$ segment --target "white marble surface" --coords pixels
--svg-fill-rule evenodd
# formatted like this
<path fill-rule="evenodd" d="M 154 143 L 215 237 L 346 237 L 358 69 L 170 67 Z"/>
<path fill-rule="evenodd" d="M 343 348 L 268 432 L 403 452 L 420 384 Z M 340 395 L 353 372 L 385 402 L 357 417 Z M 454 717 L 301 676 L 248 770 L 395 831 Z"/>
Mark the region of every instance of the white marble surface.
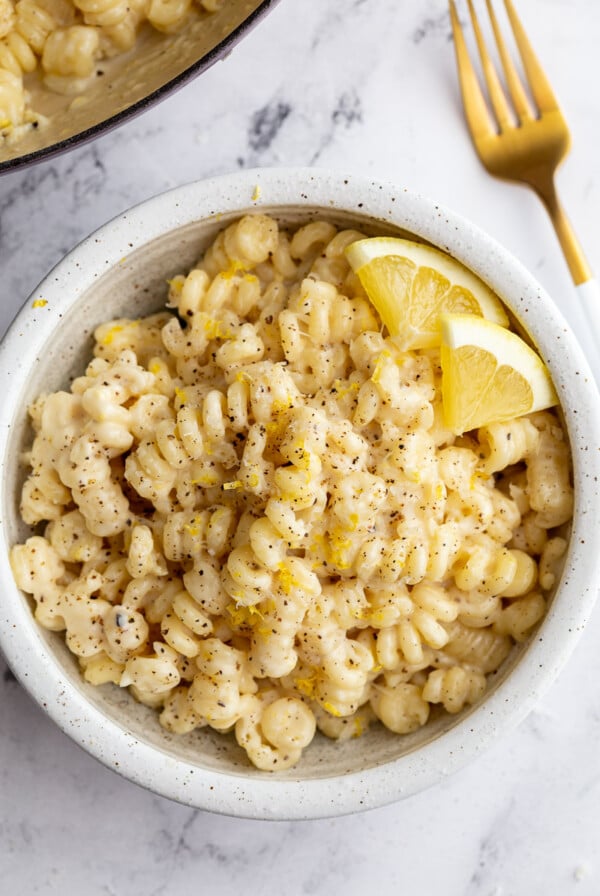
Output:
<path fill-rule="evenodd" d="M 0 893 L 21 896 L 37 893 L 76 893 L 84 896 L 161 896 L 165 894 L 344 894 L 355 896 L 364 892 L 490 896 L 600 893 L 600 695 L 600 605 L 567 668 L 528 720 L 469 767 L 432 790 L 404 802 L 358 816 L 314 822 L 262 823 L 207 815 L 151 795 L 103 768 L 63 736 L 18 686 L 0 661 Z M 574 294 L 551 230 L 537 201 L 524 190 L 489 179 L 475 158 L 461 118 L 445 0 L 282 0 L 280 6 L 223 62 L 153 110 L 107 136 L 64 157 L 0 180 L 0 257 L 2 292 L 0 332 L 51 265 L 91 230 L 130 205 L 170 186 L 244 166 L 310 164 L 390 179 L 434 197 L 475 220 L 519 256 L 567 311 Z M 595 269 L 600 271 L 600 154 L 600 99 L 597 88 L 600 5 L 596 0 L 520 0 L 519 6 L 572 125 L 575 148 L 560 175 L 560 188 Z"/>

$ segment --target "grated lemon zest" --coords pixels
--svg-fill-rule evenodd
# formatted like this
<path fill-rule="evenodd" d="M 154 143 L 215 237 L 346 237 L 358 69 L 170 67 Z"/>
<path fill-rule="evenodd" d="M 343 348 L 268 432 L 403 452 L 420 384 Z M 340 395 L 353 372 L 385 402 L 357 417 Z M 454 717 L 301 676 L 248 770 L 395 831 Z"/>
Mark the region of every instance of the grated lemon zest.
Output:
<path fill-rule="evenodd" d="M 330 563 L 340 570 L 345 570 L 350 569 L 351 565 L 348 560 L 343 554 L 339 553 L 332 553 L 330 556 Z"/>
<path fill-rule="evenodd" d="M 294 685 L 299 692 L 305 696 L 309 697 L 313 697 L 316 689 L 317 681 L 316 676 L 294 679 Z"/>
<path fill-rule="evenodd" d="M 288 409 L 293 406 L 293 399 L 291 393 L 287 392 L 285 400 L 279 399 L 275 399 L 272 403 L 272 412 L 275 414 L 281 413 L 283 411 Z"/>
<path fill-rule="evenodd" d="M 332 392 L 336 392 L 336 397 L 342 398 L 350 393 L 359 391 L 361 387 L 360 383 L 355 381 L 349 382 L 340 379 L 336 379 L 332 386 Z"/>
<path fill-rule="evenodd" d="M 283 561 L 278 564 L 278 569 L 279 581 L 285 594 L 290 594 L 293 586 L 299 586 L 299 581 L 295 578 L 290 570 Z"/>
<path fill-rule="evenodd" d="M 287 429 L 287 421 L 282 417 L 277 417 L 275 420 L 271 421 L 266 424 L 266 430 L 269 435 L 274 438 L 278 437 L 282 433 Z"/>
<path fill-rule="evenodd" d="M 380 610 L 375 610 L 368 616 L 370 624 L 377 627 L 381 627 L 385 623 L 386 619 L 386 614 L 384 610 L 378 609 Z"/>
<path fill-rule="evenodd" d="M 474 490 L 477 480 L 481 480 L 486 481 L 489 479 L 489 475 L 480 470 L 476 470 L 473 474 L 470 479 L 469 486 L 470 490 Z"/>
<path fill-rule="evenodd" d="M 178 294 L 182 292 L 185 279 L 182 275 L 178 275 L 173 278 L 166 281 L 172 291 Z"/>
<path fill-rule="evenodd" d="M 123 326 L 117 325 L 111 327 L 104 336 L 102 340 L 102 345 L 109 345 L 113 342 L 115 335 L 123 330 Z M 156 371 L 150 370 L 151 373 Z"/>
<path fill-rule="evenodd" d="M 364 608 L 359 607 L 355 607 L 351 609 L 351 614 L 353 618 L 363 620 L 367 618 L 368 614 Z"/>
<path fill-rule="evenodd" d="M 204 329 L 208 339 L 218 339 L 223 340 L 232 339 L 234 336 L 233 331 L 226 327 L 223 322 L 217 319 L 209 317 L 204 322 Z"/>
<path fill-rule="evenodd" d="M 329 561 L 340 569 L 348 569 L 351 565 L 347 556 L 347 552 L 352 546 L 352 540 L 345 537 L 346 531 L 339 527 L 330 534 L 330 539 L 332 544 L 332 548 L 329 554 Z"/>
<path fill-rule="evenodd" d="M 256 616 L 262 620 L 264 620 L 264 616 L 261 612 L 256 605 L 250 605 L 246 608 L 250 616 Z"/>
<path fill-rule="evenodd" d="M 387 361 L 391 356 L 388 351 L 382 351 L 378 357 L 375 366 L 371 379 L 376 385 L 381 379 L 382 373 Z"/>
<path fill-rule="evenodd" d="M 337 718 L 341 717 L 342 713 L 332 704 L 328 702 L 322 704 L 323 708 L 331 715 Z"/>
<path fill-rule="evenodd" d="M 237 608 L 235 604 L 231 604 L 226 607 L 228 613 L 231 618 L 231 622 L 234 626 L 239 627 L 246 622 L 246 615 L 243 607 L 238 607 Z"/>
<path fill-rule="evenodd" d="M 225 271 L 220 273 L 218 276 L 220 276 L 224 279 L 229 279 L 241 271 L 245 271 L 245 266 L 240 260 L 236 259 L 231 259 L 229 268 Z"/>
<path fill-rule="evenodd" d="M 258 620 L 265 620 L 262 612 L 254 605 L 242 606 L 231 604 L 227 606 L 227 611 L 231 617 L 233 624 L 239 626 L 246 625 L 251 627 L 255 625 Z M 270 630 L 267 630 L 270 634 Z"/>
<path fill-rule="evenodd" d="M 191 485 L 201 485 L 205 487 L 209 487 L 221 484 L 220 483 L 219 476 L 217 473 L 209 474 L 211 473 L 206 473 L 196 478 L 191 480 Z"/>
<path fill-rule="evenodd" d="M 45 307 L 48 303 L 49 302 L 45 299 L 36 299 L 38 300 L 34 300 L 31 307 L 35 309 L 36 308 L 41 308 Z"/>
<path fill-rule="evenodd" d="M 232 490 L 239 489 L 243 487 L 242 481 L 238 480 L 226 482 L 222 485 L 223 490 Z"/>
<path fill-rule="evenodd" d="M 310 469 L 311 459 L 311 453 L 305 449 L 304 440 L 300 440 L 291 447 L 299 449 L 298 455 L 294 465 L 299 468 L 307 471 Z"/>
<path fill-rule="evenodd" d="M 175 395 L 178 400 L 183 404 L 187 402 L 187 394 L 184 389 L 180 389 L 179 387 L 175 387 Z"/>
<path fill-rule="evenodd" d="M 257 202 L 261 195 L 261 189 L 259 185 L 256 185 L 253 192 L 252 197 L 252 201 Z"/>

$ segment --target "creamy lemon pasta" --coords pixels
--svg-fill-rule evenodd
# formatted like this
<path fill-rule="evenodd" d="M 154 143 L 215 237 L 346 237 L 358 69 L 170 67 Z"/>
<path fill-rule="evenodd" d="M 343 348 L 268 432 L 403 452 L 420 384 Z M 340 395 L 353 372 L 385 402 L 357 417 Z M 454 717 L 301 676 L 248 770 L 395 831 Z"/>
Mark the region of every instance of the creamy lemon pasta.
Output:
<path fill-rule="evenodd" d="M 363 234 L 318 220 L 288 232 L 269 217 L 258 214 L 241 218 L 221 232 L 193 270 L 170 281 L 168 308 L 142 320 L 116 319 L 96 328 L 93 360 L 68 390 L 40 396 L 29 409 L 36 437 L 25 458 L 31 470 L 23 488 L 21 513 L 37 533 L 11 550 L 12 567 L 18 586 L 33 597 L 37 621 L 64 636 L 88 683 L 126 687 L 137 700 L 157 710 L 162 726 L 180 735 L 206 726 L 233 734 L 254 765 L 265 771 L 295 765 L 317 730 L 338 741 L 358 736 L 377 720 L 399 736 L 417 730 L 435 712 L 457 713 L 478 700 L 516 642 L 524 641 L 545 613 L 547 592 L 555 585 L 566 547 L 565 530 L 573 509 L 569 447 L 556 412 L 543 411 L 455 437 L 444 425 L 439 348 L 404 351 L 387 335 L 345 258 L 344 249 Z"/>
<path fill-rule="evenodd" d="M 139 30 L 145 23 L 160 32 L 171 33 L 183 27 L 194 5 L 193 0 L 0 0 L 0 142 L 18 140 L 28 128 L 42 126 L 46 119 L 30 107 L 26 81 L 28 76 L 37 71 L 47 89 L 56 93 L 76 96 L 85 91 L 98 73 L 101 61 L 130 50 L 135 46 Z M 195 6 L 205 13 L 215 12 L 226 0 L 195 0 Z"/>

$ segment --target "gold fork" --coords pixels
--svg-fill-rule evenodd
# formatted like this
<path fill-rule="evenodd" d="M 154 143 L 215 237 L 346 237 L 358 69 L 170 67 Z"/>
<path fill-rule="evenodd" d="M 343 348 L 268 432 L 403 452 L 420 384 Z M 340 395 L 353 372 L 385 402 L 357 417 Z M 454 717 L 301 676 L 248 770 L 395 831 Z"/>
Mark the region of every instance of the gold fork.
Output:
<path fill-rule="evenodd" d="M 548 81 L 533 50 L 511 0 L 504 0 L 506 11 L 521 58 L 530 91 L 537 108 L 532 107 L 503 37 L 491 0 L 485 1 L 504 74 L 507 90 L 503 87 L 487 47 L 472 1 L 467 0 L 476 41 L 493 114 L 489 110 L 472 63 L 458 16 L 454 0 L 449 0 L 459 77 L 466 118 L 479 158 L 490 173 L 501 178 L 529 185 L 538 194 L 549 213 L 579 296 L 579 307 L 573 307 L 572 322 L 591 362 L 596 366 L 600 358 L 598 348 L 600 340 L 600 288 L 594 279 L 581 247 L 558 199 L 554 179 L 555 172 L 570 148 L 570 136 L 567 124 Z"/>

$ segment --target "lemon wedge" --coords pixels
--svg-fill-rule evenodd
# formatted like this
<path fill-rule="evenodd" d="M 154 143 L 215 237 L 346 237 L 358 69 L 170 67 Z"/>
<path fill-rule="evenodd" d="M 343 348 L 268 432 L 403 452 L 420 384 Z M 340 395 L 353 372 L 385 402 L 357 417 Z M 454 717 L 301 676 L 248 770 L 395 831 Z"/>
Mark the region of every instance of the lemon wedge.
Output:
<path fill-rule="evenodd" d="M 348 261 L 360 280 L 370 300 L 377 310 L 390 335 L 395 337 L 402 349 L 428 348 L 440 344 L 439 315 L 445 312 L 470 313 L 484 317 L 502 326 L 508 326 L 509 321 L 500 300 L 480 279 L 452 257 L 432 247 L 401 238 L 373 238 L 356 241 L 345 249 Z"/>
<path fill-rule="evenodd" d="M 555 405 L 559 402 L 548 371 L 538 355 L 518 335 L 486 319 L 470 314 L 443 314 L 440 319 L 442 342 L 441 346 L 442 394 L 445 422 L 451 431 L 458 434 L 495 422 L 505 422 L 519 416 Z"/>

